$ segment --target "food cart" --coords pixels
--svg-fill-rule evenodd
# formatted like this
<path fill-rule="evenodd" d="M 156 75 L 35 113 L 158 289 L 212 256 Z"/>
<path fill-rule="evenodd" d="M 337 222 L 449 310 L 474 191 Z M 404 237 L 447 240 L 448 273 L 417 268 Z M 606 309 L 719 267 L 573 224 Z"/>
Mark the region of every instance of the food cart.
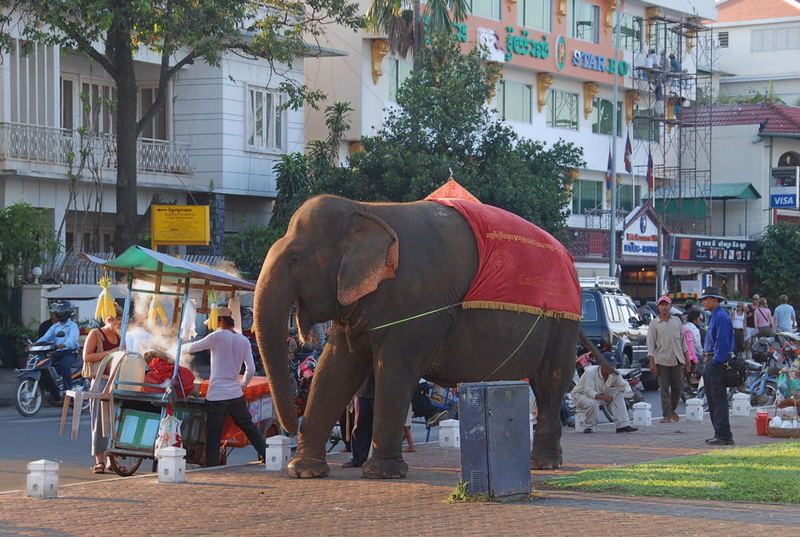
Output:
<path fill-rule="evenodd" d="M 86 254 L 79 254 L 83 259 L 102 266 L 107 271 L 125 274 L 126 291 L 119 349 L 124 352 L 134 294 L 144 293 L 173 299 L 172 318 L 167 320 L 176 332 L 175 362 L 172 383 L 161 393 L 143 392 L 141 388 L 163 386 L 121 380 L 118 376 L 109 380 L 113 383 L 111 401 L 114 419 L 107 451 L 111 467 L 120 476 L 129 476 L 136 472 L 144 459 L 155 459 L 154 448 L 160 423 L 169 411 L 181 420 L 181 433 L 183 445 L 187 452 L 187 462 L 205 466 L 206 406 L 205 394 L 208 388 L 208 380 L 200 383 L 197 395 L 181 393 L 183 389 L 176 389 L 183 343 L 182 329 L 190 295 L 200 298 L 200 305 L 195 309 L 199 314 L 210 311 L 210 296 L 235 298 L 239 292 L 255 290 L 253 284 L 207 266 L 189 262 L 139 246 L 132 246 L 115 259 L 105 260 Z M 265 377 L 254 377 L 244 391 L 253 420 L 264 437 L 279 434 L 280 430 L 274 417 L 268 382 Z M 227 417 L 223 428 L 220 460 L 223 465 L 231 448 L 247 446 L 249 442 L 243 432 Z"/>

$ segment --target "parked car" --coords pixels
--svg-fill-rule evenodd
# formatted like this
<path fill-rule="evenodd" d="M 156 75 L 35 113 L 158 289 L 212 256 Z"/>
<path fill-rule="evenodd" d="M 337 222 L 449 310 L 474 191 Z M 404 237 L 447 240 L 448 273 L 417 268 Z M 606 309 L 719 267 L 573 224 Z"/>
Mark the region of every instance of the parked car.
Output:
<path fill-rule="evenodd" d="M 631 298 L 620 289 L 616 278 L 603 277 L 580 278 L 582 307 L 582 316 L 581 325 L 588 338 L 597 345 L 610 348 L 618 360 L 620 368 L 642 367 L 643 371 L 642 380 L 646 388 L 657 384 L 655 377 L 647 369 L 647 349 L 646 342 L 648 326 L 640 317 L 638 309 Z"/>

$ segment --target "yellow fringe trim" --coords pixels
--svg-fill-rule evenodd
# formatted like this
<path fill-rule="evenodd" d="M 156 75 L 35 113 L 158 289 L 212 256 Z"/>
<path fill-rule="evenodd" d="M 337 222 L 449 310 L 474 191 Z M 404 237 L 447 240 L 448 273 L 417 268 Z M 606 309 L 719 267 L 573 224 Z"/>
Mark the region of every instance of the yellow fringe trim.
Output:
<path fill-rule="evenodd" d="M 560 319 L 567 319 L 577 321 L 581 320 L 581 315 L 563 311 L 546 310 L 538 307 L 515 304 L 511 303 L 490 301 L 470 301 L 462 303 L 462 309 L 489 309 L 520 312 Z"/>

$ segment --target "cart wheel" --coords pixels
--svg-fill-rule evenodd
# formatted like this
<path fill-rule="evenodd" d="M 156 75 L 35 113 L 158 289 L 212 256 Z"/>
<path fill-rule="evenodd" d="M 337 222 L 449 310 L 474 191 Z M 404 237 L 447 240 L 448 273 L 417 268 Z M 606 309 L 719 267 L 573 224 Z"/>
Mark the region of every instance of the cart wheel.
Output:
<path fill-rule="evenodd" d="M 110 465 L 112 470 L 119 475 L 124 477 L 133 475 L 142 463 L 144 457 L 121 455 L 113 454 L 109 454 Z"/>
<path fill-rule="evenodd" d="M 267 438 L 281 434 L 281 430 L 279 424 L 273 419 L 269 419 L 271 420 L 266 420 L 260 423 L 258 427 L 260 433 L 263 438 Z"/>
<path fill-rule="evenodd" d="M 204 468 L 206 465 L 206 448 L 207 426 L 206 420 L 204 416 L 198 414 L 194 414 L 185 420 L 181 426 L 181 432 L 183 439 L 183 447 L 187 450 L 186 458 L 187 462 L 198 464 Z"/>

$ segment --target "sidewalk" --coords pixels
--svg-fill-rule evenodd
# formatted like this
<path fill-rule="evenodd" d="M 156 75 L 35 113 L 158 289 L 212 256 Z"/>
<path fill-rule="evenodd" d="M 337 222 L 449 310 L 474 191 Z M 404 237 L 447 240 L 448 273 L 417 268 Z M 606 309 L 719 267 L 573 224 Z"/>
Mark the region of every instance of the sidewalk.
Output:
<path fill-rule="evenodd" d="M 421 444 L 416 453 L 404 454 L 411 470 L 406 480 L 381 481 L 360 479 L 360 469 L 341 469 L 345 454 L 330 455 L 331 475 L 328 479 L 299 480 L 266 472 L 261 465 L 252 464 L 238 467 L 190 472 L 184 485 L 159 484 L 152 474 L 62 487 L 58 501 L 27 498 L 23 492 L 0 494 L 0 535 L 82 536 L 111 535 L 117 537 L 162 534 L 175 535 L 400 536 L 519 535 L 610 536 L 636 534 L 663 535 L 731 535 L 790 534 L 800 526 L 800 508 L 793 506 L 633 497 L 549 490 L 534 486 L 534 498 L 520 503 L 444 503 L 458 482 L 459 451 L 440 449 L 436 444 Z M 702 423 L 657 424 L 633 434 L 616 434 L 612 425 L 601 425 L 596 433 L 587 436 L 567 429 L 563 437 L 565 467 L 556 471 L 532 473 L 536 481 L 586 468 L 629 464 L 709 451 L 703 440 L 712 434 L 708 420 Z M 753 417 L 732 417 L 733 433 L 739 446 L 782 441 L 756 435 Z"/>

